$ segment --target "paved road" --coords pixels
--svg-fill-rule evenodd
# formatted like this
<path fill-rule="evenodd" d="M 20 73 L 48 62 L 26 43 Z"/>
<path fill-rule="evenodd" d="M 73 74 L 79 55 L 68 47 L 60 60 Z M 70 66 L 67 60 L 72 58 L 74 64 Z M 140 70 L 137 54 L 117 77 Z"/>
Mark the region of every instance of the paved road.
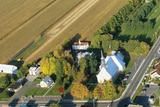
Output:
<path fill-rule="evenodd" d="M 49 30 L 50 31 L 45 34 L 51 37 L 50 38 L 48 41 L 47 41 L 40 47 L 34 52 L 33 52 L 31 56 L 30 56 L 24 61 L 29 61 L 29 60 L 40 52 L 49 44 L 58 36 L 65 30 L 74 22 L 86 12 L 100 0 L 86 0 L 74 10 L 58 23 L 53 28 Z"/>
<path fill-rule="evenodd" d="M 121 95 L 121 100 L 114 103 L 113 106 L 114 107 L 123 107 L 128 104 L 130 103 L 130 98 L 132 98 L 141 82 L 142 81 L 147 70 L 153 60 L 154 59 L 158 57 L 160 57 L 160 53 L 158 53 L 158 51 L 160 47 L 160 37 L 159 37 L 156 42 L 153 46 L 146 58 L 142 62 L 139 68 L 136 72 L 136 73 L 133 78 L 132 80 L 131 78 L 131 80 L 123 95 L 122 97 Z"/>

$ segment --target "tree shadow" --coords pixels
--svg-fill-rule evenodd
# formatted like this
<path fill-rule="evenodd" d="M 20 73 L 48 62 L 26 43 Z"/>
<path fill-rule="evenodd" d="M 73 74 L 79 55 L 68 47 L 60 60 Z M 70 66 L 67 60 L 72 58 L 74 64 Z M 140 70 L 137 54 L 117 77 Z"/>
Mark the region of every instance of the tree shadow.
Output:
<path fill-rule="evenodd" d="M 87 85 L 85 86 L 89 89 L 87 90 L 93 91 L 97 85 L 98 83 L 96 75 L 94 75 L 89 77 L 88 77 L 86 81 L 83 82 L 84 85 Z"/>
<path fill-rule="evenodd" d="M 126 97 L 128 98 L 125 98 L 118 102 L 118 103 L 117 107 L 129 107 L 127 106 L 131 103 L 130 99 L 131 101 L 130 97 Z"/>
<path fill-rule="evenodd" d="M 54 100 L 49 100 L 49 101 L 45 106 L 49 107 L 50 106 L 54 104 L 58 104 L 58 101 Z"/>
<path fill-rule="evenodd" d="M 143 107 L 151 107 L 149 101 L 149 97 L 147 96 L 136 96 L 135 100 L 134 101 L 135 104 L 143 105 Z"/>
<path fill-rule="evenodd" d="M 73 96 L 69 93 L 68 93 L 64 96 L 62 96 L 62 100 L 61 98 L 59 105 L 60 104 L 61 107 L 76 107 L 76 104 L 72 101 L 74 100 Z"/>
<path fill-rule="evenodd" d="M 122 54 L 124 56 L 124 60 L 126 65 L 124 66 L 128 66 L 129 62 L 131 58 L 129 52 L 127 52 L 124 48 L 120 48 L 120 50 L 119 50 Z"/>
<path fill-rule="evenodd" d="M 146 37 L 146 35 L 138 35 L 135 37 L 131 39 L 136 40 L 137 40 L 141 42 L 143 42 L 141 41 L 145 42 L 151 46 L 153 45 L 152 39 L 150 37 Z"/>
<path fill-rule="evenodd" d="M 72 45 L 75 41 L 78 41 L 81 37 L 81 36 L 78 32 L 77 34 L 63 44 L 63 48 L 66 50 L 70 50 Z"/>
<path fill-rule="evenodd" d="M 52 74 L 50 77 L 54 80 L 52 81 L 56 81 L 57 78 L 55 74 Z"/>
<path fill-rule="evenodd" d="M 27 104 L 26 103 L 27 107 L 38 107 L 38 104 L 36 104 L 36 100 L 29 100 Z"/>
<path fill-rule="evenodd" d="M 116 36 L 115 39 L 122 41 L 122 42 L 130 40 L 130 37 L 132 36 L 128 35 L 118 35 L 120 36 Z"/>
<path fill-rule="evenodd" d="M 98 107 L 97 101 L 92 99 L 89 99 L 87 102 L 80 106 L 81 107 Z"/>
<path fill-rule="evenodd" d="M 9 104 L 8 103 L 9 107 L 16 107 L 17 103 L 18 105 L 19 98 L 17 98 L 13 99 Z"/>
<path fill-rule="evenodd" d="M 12 60 L 7 64 L 18 66 L 17 67 L 19 68 L 23 65 L 24 61 L 20 60 L 22 61 Z"/>

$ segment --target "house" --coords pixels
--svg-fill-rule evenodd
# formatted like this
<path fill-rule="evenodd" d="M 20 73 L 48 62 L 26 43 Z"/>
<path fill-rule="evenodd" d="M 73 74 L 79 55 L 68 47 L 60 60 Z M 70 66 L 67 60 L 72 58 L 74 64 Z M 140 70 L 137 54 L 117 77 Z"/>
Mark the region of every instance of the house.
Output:
<path fill-rule="evenodd" d="M 19 88 L 22 88 L 22 83 L 20 82 L 16 82 L 12 84 L 11 84 L 8 89 L 8 91 L 12 92 L 16 92 L 21 89 Z"/>
<path fill-rule="evenodd" d="M 78 60 L 87 56 L 91 56 L 92 54 L 93 53 L 85 52 L 80 52 L 76 54 L 78 55 L 77 56 Z"/>
<path fill-rule="evenodd" d="M 150 74 L 152 79 L 153 78 L 160 78 L 160 62 L 159 62 L 157 63 L 153 66 L 153 70 L 154 69 Z"/>
<path fill-rule="evenodd" d="M 160 71 L 158 70 L 156 70 L 151 73 L 151 78 L 160 78 Z"/>
<path fill-rule="evenodd" d="M 39 75 L 40 71 L 40 67 L 30 67 L 29 70 L 29 75 L 35 76 Z"/>
<path fill-rule="evenodd" d="M 125 67 L 124 56 L 119 52 L 117 52 L 117 53 L 113 51 L 112 54 L 113 55 L 108 56 L 105 58 L 104 59 L 102 51 L 101 53 L 101 64 L 99 68 L 100 71 L 97 75 L 97 79 L 99 83 L 103 83 L 106 79 L 106 81 L 109 80 L 113 80 L 117 77 L 119 73 L 125 69 Z"/>
<path fill-rule="evenodd" d="M 78 42 L 74 42 L 73 46 L 72 44 L 72 49 L 75 50 L 87 50 L 89 48 L 90 44 L 90 42 L 86 41 L 81 41 L 79 40 Z"/>
<path fill-rule="evenodd" d="M 12 65 L 0 64 L 0 72 L 3 73 L 12 74 L 16 74 L 17 73 L 17 69 L 18 69 L 16 66 Z"/>
<path fill-rule="evenodd" d="M 48 88 L 49 87 L 54 83 L 51 77 L 48 76 L 43 79 L 42 80 L 40 83 L 40 86 L 43 88 Z"/>

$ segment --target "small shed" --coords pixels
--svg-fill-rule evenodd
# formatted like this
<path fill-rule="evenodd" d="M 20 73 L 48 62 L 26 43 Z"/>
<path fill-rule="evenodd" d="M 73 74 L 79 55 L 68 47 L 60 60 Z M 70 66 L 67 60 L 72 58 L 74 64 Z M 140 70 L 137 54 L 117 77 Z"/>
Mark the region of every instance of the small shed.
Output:
<path fill-rule="evenodd" d="M 43 88 L 47 88 L 51 86 L 53 86 L 51 85 L 55 83 L 54 82 L 51 77 L 47 76 L 48 77 L 43 78 L 41 82 L 40 81 L 40 86 Z"/>

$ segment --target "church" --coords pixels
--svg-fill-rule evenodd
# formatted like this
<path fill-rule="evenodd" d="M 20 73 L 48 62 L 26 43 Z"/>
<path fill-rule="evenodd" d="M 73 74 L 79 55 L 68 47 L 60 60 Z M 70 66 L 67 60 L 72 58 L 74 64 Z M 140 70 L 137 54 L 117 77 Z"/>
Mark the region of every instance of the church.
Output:
<path fill-rule="evenodd" d="M 101 64 L 99 68 L 99 72 L 100 71 L 97 75 L 97 76 L 98 83 L 103 83 L 104 81 L 113 80 L 117 77 L 119 73 L 123 71 L 125 68 L 124 56 L 118 51 L 119 52 L 112 51 L 112 54 L 111 55 L 106 57 L 106 58 L 104 57 L 102 51 L 101 52 Z"/>

